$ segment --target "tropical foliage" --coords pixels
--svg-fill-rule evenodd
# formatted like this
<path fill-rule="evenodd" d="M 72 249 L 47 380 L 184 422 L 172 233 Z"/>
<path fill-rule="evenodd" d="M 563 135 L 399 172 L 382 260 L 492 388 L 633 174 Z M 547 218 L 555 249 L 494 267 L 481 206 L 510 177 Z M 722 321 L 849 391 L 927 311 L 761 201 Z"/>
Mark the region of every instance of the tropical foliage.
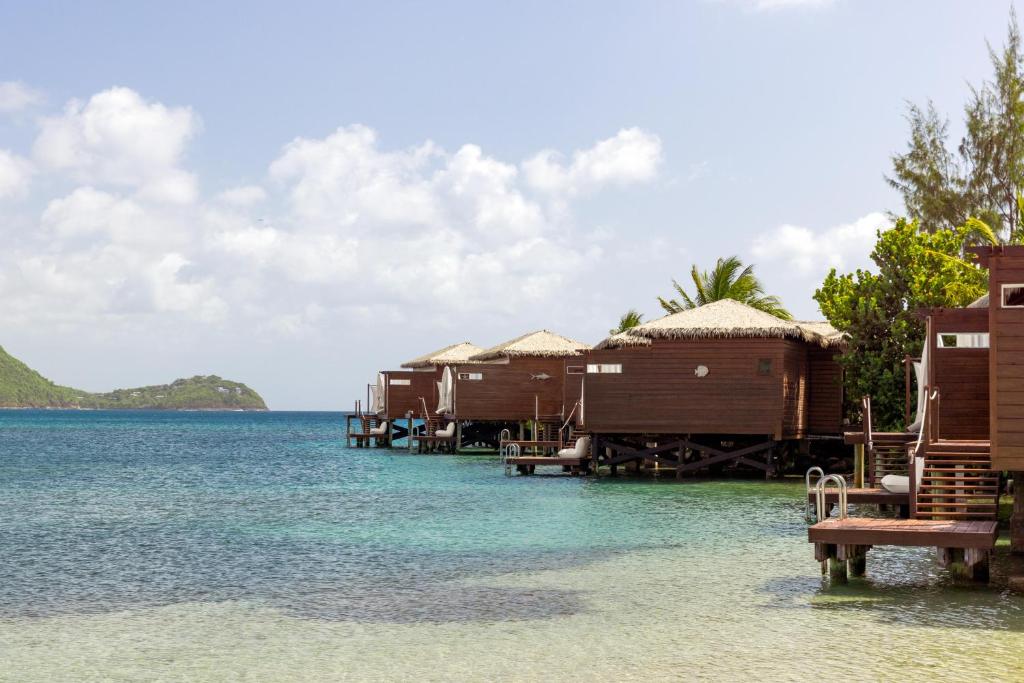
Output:
<path fill-rule="evenodd" d="M 618 334 L 639 325 L 643 322 L 643 314 L 638 313 L 635 309 L 629 309 L 626 313 L 621 316 L 617 326 L 609 331 L 610 335 Z"/>
<path fill-rule="evenodd" d="M 1015 14 L 1011 11 L 1007 40 L 1001 53 L 989 48 L 994 73 L 991 79 L 971 89 L 971 97 L 965 109 L 965 133 L 954 151 L 949 148 L 948 123 L 929 102 L 926 107 L 910 104 L 907 117 L 910 124 L 910 138 L 906 152 L 892 156 L 893 170 L 887 181 L 903 195 L 907 216 L 917 220 L 925 231 L 957 228 L 973 216 L 991 226 L 1001 241 L 1020 243 L 1024 234 L 1019 198 L 1024 190 L 1024 56 Z"/>
<path fill-rule="evenodd" d="M 852 400 L 847 412 L 854 418 L 856 407 L 851 403 L 864 395 L 871 395 L 873 416 L 877 429 L 890 430 L 904 427 L 904 357 L 920 355 L 924 336 L 924 321 L 916 314 L 919 310 L 932 307 L 963 307 L 987 292 L 987 272 L 971 263 L 964 253 L 964 245 L 995 240 L 994 236 L 984 223 L 972 221 L 967 225 L 931 233 L 921 231 L 918 221 L 898 219 L 892 229 L 879 232 L 871 257 L 878 271 L 861 270 L 840 276 L 834 268 L 814 296 L 825 316 L 833 326 L 848 333 L 848 347 L 839 360 L 845 370 L 846 396 Z"/>
<path fill-rule="evenodd" d="M 791 319 L 791 315 L 782 305 L 778 297 L 765 294 L 763 286 L 759 279 L 754 275 L 753 266 L 744 266 L 738 257 L 733 256 L 726 258 L 719 258 L 711 271 L 701 271 L 694 264 L 690 273 L 695 289 L 694 296 L 690 295 L 677 281 L 673 280 L 673 287 L 679 298 L 667 299 L 658 296 L 658 301 L 666 312 L 675 313 L 723 299 L 733 299 L 786 320 Z"/>

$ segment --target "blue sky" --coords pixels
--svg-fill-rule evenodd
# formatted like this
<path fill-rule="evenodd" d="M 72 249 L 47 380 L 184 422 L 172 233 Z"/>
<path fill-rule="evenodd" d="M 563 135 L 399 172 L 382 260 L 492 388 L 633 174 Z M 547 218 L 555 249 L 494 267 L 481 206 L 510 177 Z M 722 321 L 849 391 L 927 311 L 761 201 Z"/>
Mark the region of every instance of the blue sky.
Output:
<path fill-rule="evenodd" d="M 891 154 L 906 144 L 905 102 L 932 98 L 957 131 L 968 85 L 990 74 L 985 41 L 1002 44 L 1010 5 L 1003 2 L 881 2 L 841 0 L 725 0 L 687 3 L 187 3 L 0 3 L 0 277 L 0 344 L 57 381 L 96 391 L 213 372 L 250 383 L 277 409 L 347 408 L 375 370 L 466 338 L 485 347 L 541 326 L 593 343 L 632 305 L 653 318 L 672 278 L 729 253 L 754 263 L 766 285 L 800 318 L 819 316 L 811 295 L 829 266 L 865 266 L 873 232 L 900 202 L 883 180 Z"/>

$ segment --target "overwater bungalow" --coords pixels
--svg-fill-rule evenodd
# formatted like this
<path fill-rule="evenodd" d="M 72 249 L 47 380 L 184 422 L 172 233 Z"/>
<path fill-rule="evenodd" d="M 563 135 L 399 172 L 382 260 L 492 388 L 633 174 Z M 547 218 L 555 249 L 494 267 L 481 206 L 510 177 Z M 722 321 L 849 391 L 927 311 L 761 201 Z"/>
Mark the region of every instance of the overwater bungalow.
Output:
<path fill-rule="evenodd" d="M 583 376 L 581 426 L 592 435 L 595 451 L 613 471 L 621 464 L 651 461 L 675 468 L 677 475 L 714 466 L 741 465 L 774 474 L 784 454 L 808 448 L 811 439 L 838 439 L 842 433 L 843 407 L 842 372 L 835 358 L 844 340 L 828 323 L 786 321 L 731 299 L 672 314 L 607 338 L 582 358 L 566 362 L 566 373 L 573 364 Z M 574 396 L 575 384 L 569 383 L 566 389 Z"/>
<path fill-rule="evenodd" d="M 570 416 L 574 406 L 565 404 L 566 358 L 579 358 L 590 346 L 546 330 L 541 330 L 523 335 L 471 356 L 469 364 L 456 362 L 446 367 L 451 377 L 438 404 L 447 417 L 457 423 L 460 434 L 464 434 L 466 443 L 476 443 L 497 446 L 501 431 L 507 428 L 514 437 L 525 438 L 526 422 L 535 425 L 531 438 L 552 437 Z"/>
<path fill-rule="evenodd" d="M 484 350 L 468 341 L 445 347 L 403 363 L 402 370 L 384 370 L 379 372 L 375 383 L 368 386 L 368 411 L 358 410 L 349 423 L 349 438 L 357 443 L 366 442 L 371 435 L 377 445 L 390 445 L 392 440 L 407 437 L 411 430 L 421 435 L 433 435 L 439 425 L 435 408 L 438 403 L 439 387 L 445 367 L 453 363 L 469 363 L 469 357 Z M 416 420 L 420 421 L 420 427 L 413 427 Z"/>
<path fill-rule="evenodd" d="M 940 561 L 958 574 L 987 580 L 990 556 L 998 536 L 997 514 L 1002 472 L 1013 471 L 1015 484 L 1024 480 L 1024 369 L 1024 247 L 972 247 L 981 265 L 989 270 L 989 294 L 963 309 L 933 309 L 926 312 L 926 336 L 922 358 L 917 367 L 918 395 L 916 418 L 902 436 L 903 445 L 885 445 L 889 460 L 903 465 L 904 475 L 894 472 L 881 482 L 888 487 L 905 487 L 909 500 L 909 520 L 886 520 L 847 517 L 843 482 L 836 479 L 839 517 L 827 518 L 827 508 L 819 507 L 819 521 L 808 529 L 808 540 L 815 545 L 815 555 L 838 581 L 864 571 L 867 551 L 877 545 L 937 547 Z M 1024 552 L 1024 497 L 1017 492 L 1011 526 L 1011 546 Z M 869 454 L 879 451 L 879 434 L 872 431 L 868 409 L 862 439 Z"/>

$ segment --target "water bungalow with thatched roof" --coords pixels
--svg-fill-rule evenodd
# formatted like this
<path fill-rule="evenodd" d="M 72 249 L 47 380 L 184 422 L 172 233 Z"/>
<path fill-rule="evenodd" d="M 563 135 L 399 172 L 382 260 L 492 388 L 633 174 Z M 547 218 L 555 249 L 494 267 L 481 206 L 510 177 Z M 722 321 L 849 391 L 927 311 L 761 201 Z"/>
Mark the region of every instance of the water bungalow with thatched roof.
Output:
<path fill-rule="evenodd" d="M 1011 472 L 1017 491 L 1010 527 L 1011 549 L 1024 553 L 1024 495 L 1020 495 L 1024 475 L 1024 323 L 1024 246 L 969 248 L 989 274 L 989 293 L 965 308 L 937 308 L 922 312 L 926 319 L 926 336 L 921 360 L 915 363 L 918 404 L 913 415 L 908 381 L 906 432 L 892 435 L 872 431 L 869 400 L 862 434 L 851 434 L 866 448 L 868 459 L 896 464 L 881 482 L 886 488 L 903 487 L 909 498 L 909 519 L 892 520 L 849 517 L 844 504 L 847 494 L 843 481 L 826 478 L 820 489 L 834 482 L 837 489 L 831 494 L 840 501 L 837 517 L 830 517 L 828 507 L 819 507 L 818 521 L 808 529 L 808 541 L 814 544 L 815 556 L 837 581 L 864 572 L 868 550 L 879 545 L 936 547 L 940 562 L 957 574 L 980 580 L 988 580 L 990 559 L 998 536 L 998 504 L 1005 471 Z M 898 437 L 895 447 L 888 443 L 894 437 Z"/>
<path fill-rule="evenodd" d="M 580 357 L 590 346 L 543 329 L 518 337 L 471 356 L 468 363 L 455 363 L 450 365 L 452 376 L 449 395 L 441 398 L 440 403 L 447 403 L 447 415 L 459 423 L 461 429 L 471 428 L 474 442 L 497 445 L 501 429 L 520 432 L 528 420 L 548 427 L 561 426 L 571 408 L 564 405 L 564 389 L 566 378 L 566 359 Z"/>
<path fill-rule="evenodd" d="M 349 423 L 350 442 L 354 437 L 357 443 L 368 443 L 370 434 L 378 445 L 389 445 L 393 439 L 404 438 L 410 434 L 433 435 L 438 421 L 435 410 L 438 403 L 439 387 L 445 367 L 453 363 L 470 363 L 469 357 L 484 350 L 469 342 L 461 342 L 434 351 L 401 364 L 402 370 L 385 370 L 378 372 L 376 383 L 367 386 L 368 411 L 358 410 Z M 413 421 L 416 417 L 422 421 L 421 427 L 413 429 Z"/>
<path fill-rule="evenodd" d="M 622 463 L 652 460 L 674 466 L 678 475 L 714 465 L 741 464 L 771 473 L 777 469 L 779 451 L 814 437 L 838 438 L 842 432 L 843 402 L 841 370 L 835 359 L 844 337 L 826 323 L 787 321 L 733 300 L 722 300 L 653 320 L 604 340 L 583 358 L 582 426 L 593 435 L 596 450 L 613 469 Z"/>

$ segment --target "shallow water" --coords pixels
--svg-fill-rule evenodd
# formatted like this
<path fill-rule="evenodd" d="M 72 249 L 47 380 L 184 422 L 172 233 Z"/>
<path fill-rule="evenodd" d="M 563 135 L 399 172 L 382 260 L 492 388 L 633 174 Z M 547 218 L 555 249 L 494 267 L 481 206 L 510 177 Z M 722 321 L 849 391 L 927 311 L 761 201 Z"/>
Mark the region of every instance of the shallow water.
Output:
<path fill-rule="evenodd" d="M 868 579 L 835 589 L 824 584 L 806 539 L 799 484 L 752 481 L 689 482 L 504 476 L 495 457 L 412 456 L 396 451 L 346 449 L 339 414 L 156 413 L 0 411 L 0 680 L 653 680 L 802 680 L 824 676 L 870 680 L 1021 680 L 1024 676 L 1024 598 L 1008 594 L 1000 582 L 1012 560 L 1000 557 L 992 587 L 952 586 L 927 551 L 879 548 L 869 553 Z"/>

